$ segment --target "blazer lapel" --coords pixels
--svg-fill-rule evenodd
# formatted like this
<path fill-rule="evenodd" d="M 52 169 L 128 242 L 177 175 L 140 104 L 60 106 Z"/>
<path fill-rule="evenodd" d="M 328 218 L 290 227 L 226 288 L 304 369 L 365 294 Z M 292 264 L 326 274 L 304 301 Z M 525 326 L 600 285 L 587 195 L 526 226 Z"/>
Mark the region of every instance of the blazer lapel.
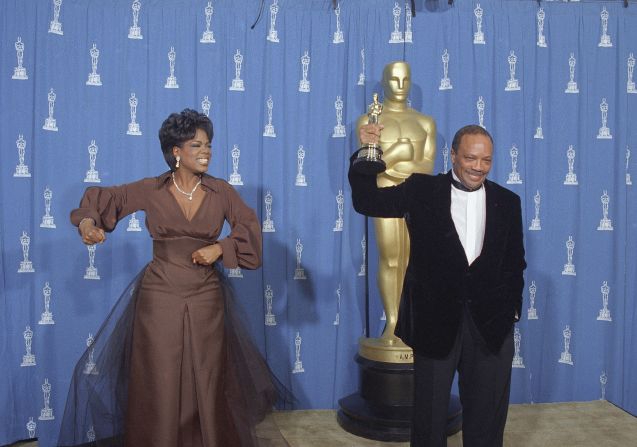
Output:
<path fill-rule="evenodd" d="M 454 259 L 462 259 L 467 266 L 469 264 L 463 247 L 453 221 L 451 213 L 451 169 L 445 176 L 441 176 L 441 180 L 434 194 L 436 206 L 436 213 L 442 227 L 445 231 L 445 239 L 450 248 L 456 252 L 456 256 L 453 256 Z"/>
<path fill-rule="evenodd" d="M 484 184 L 485 185 L 486 205 L 486 213 L 485 232 L 482 251 L 481 250 L 481 255 L 485 253 L 489 248 L 491 243 L 494 241 L 497 234 L 497 223 L 499 220 L 497 216 L 500 210 L 494 191 L 488 179 Z"/>

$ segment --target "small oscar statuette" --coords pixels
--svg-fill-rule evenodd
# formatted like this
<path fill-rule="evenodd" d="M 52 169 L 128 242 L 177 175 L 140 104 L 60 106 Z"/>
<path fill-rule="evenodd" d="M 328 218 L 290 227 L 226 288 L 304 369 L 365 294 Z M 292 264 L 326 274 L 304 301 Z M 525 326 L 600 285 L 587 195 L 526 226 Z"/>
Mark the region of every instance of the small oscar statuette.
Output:
<path fill-rule="evenodd" d="M 378 174 L 385 171 L 386 165 L 382 158 L 383 153 L 378 143 L 367 143 L 358 150 L 356 159 L 354 160 L 353 165 L 358 172 L 370 175 L 374 174 Z M 383 105 L 378 100 L 378 93 L 373 93 L 373 101 L 368 110 L 368 124 L 379 124 L 379 117 L 382 112 Z"/>
<path fill-rule="evenodd" d="M 45 381 L 41 387 L 43 392 L 44 398 L 44 408 L 41 409 L 41 415 L 37 418 L 40 420 L 54 420 L 55 418 L 53 412 L 53 408 L 50 407 L 50 403 L 52 386 L 48 380 L 48 378 L 45 378 Z"/>
<path fill-rule="evenodd" d="M 27 422 L 26 427 L 28 431 L 30 439 L 35 438 L 36 434 L 36 430 L 37 424 L 34 422 L 33 417 L 29 417 L 29 421 Z"/>
<path fill-rule="evenodd" d="M 273 305 L 273 298 L 274 294 L 271 285 L 267 285 L 265 290 L 266 306 L 267 312 L 265 316 L 265 326 L 277 326 L 276 320 L 276 316 L 272 313 Z"/>

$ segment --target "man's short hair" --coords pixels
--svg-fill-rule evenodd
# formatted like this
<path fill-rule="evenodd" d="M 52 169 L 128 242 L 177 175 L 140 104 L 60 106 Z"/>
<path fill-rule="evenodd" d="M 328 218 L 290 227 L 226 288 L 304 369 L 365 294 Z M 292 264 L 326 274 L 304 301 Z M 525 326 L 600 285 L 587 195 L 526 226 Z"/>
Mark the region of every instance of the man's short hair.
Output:
<path fill-rule="evenodd" d="M 490 140 L 492 145 L 494 145 L 493 139 L 489 132 L 481 126 L 473 124 L 462 127 L 457 131 L 453 139 L 452 144 L 452 149 L 456 154 L 463 136 L 466 135 L 482 135 L 487 136 Z"/>

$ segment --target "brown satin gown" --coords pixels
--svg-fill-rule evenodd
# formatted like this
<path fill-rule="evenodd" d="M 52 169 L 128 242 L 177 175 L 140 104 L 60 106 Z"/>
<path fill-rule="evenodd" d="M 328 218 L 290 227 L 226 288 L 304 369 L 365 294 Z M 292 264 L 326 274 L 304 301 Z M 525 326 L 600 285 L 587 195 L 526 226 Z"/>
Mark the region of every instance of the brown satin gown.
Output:
<path fill-rule="evenodd" d="M 192 264 L 191 254 L 198 249 L 216 242 L 222 245 L 224 268 L 259 268 L 261 261 L 261 237 L 260 226 L 255 214 L 227 182 L 206 175 L 202 177 L 201 187 L 205 194 L 202 204 L 189 222 L 169 189 L 170 172 L 155 178 L 149 178 L 121 186 L 88 188 L 81 201 L 80 207 L 71 213 L 71 220 L 77 226 L 84 217 L 94 218 L 97 226 L 111 232 L 119 220 L 135 211 L 142 210 L 146 213 L 146 224 L 153 241 L 153 259 L 146 269 L 140 287 L 134 318 L 125 443 L 125 447 L 230 447 L 242 445 L 235 421 L 232 417 L 224 390 L 227 378 L 224 368 L 225 353 L 224 334 L 224 300 L 218 275 L 213 267 Z M 218 239 L 225 220 L 231 225 L 231 232 L 226 238 Z"/>

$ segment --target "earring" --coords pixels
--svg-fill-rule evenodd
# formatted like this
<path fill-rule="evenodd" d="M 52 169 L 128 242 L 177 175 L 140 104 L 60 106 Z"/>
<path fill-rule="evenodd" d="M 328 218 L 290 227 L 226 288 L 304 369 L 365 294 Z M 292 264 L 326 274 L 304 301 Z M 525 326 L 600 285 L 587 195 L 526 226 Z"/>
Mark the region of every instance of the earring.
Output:
<path fill-rule="evenodd" d="M 176 159 L 176 168 L 179 168 L 180 166 L 180 156 L 177 156 Z"/>

